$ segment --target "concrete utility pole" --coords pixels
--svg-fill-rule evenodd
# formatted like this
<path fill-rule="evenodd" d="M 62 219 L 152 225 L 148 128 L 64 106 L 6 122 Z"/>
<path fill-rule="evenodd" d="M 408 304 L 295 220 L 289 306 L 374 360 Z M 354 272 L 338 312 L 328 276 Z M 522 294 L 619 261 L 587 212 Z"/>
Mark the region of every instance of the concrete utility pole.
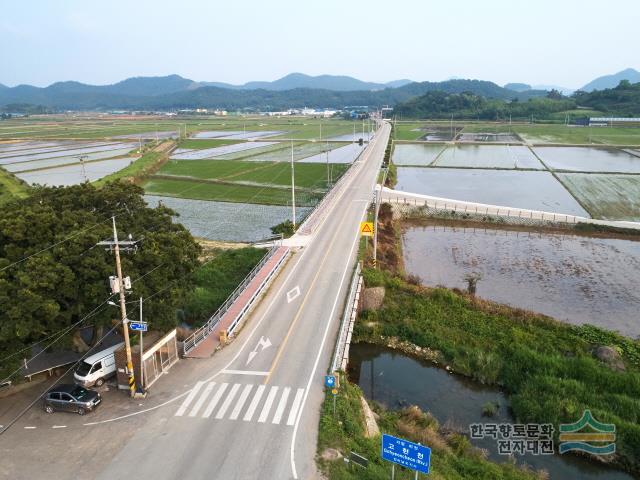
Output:
<path fill-rule="evenodd" d="M 327 140 L 326 145 L 326 156 L 327 176 L 327 189 L 329 189 L 331 182 L 330 172 L 329 167 L 329 144 Z"/>
<path fill-rule="evenodd" d="M 374 224 L 374 231 L 373 244 L 374 242 L 373 251 L 373 264 L 374 268 L 377 268 L 377 245 L 378 227 L 378 223 L 379 208 L 381 200 L 382 190 L 386 181 L 387 174 L 389 169 L 385 167 L 382 181 L 379 190 L 376 195 L 375 209 Z"/>
<path fill-rule="evenodd" d="M 85 160 L 89 157 L 86 155 L 80 155 L 81 156 L 78 156 L 79 161 L 80 161 L 83 179 L 84 183 L 88 183 L 88 178 L 86 174 L 85 164 Z"/>
<path fill-rule="evenodd" d="M 135 393 L 135 382 L 132 362 L 131 349 L 128 328 L 128 322 L 126 310 L 126 304 L 125 291 L 121 265 L 120 258 L 120 252 L 116 226 L 115 217 L 113 219 L 114 250 L 116 263 L 116 270 L 118 278 L 119 288 L 119 295 L 121 315 L 123 327 L 123 332 L 125 343 L 125 348 L 127 363 L 127 374 L 129 378 L 129 383 L 130 395 L 133 397 Z"/>
<path fill-rule="evenodd" d="M 144 389 L 144 374 L 143 351 L 143 331 L 141 328 L 140 333 L 140 378 L 139 385 L 142 392 Z M 142 324 L 143 320 L 143 297 L 141 296 L 139 300 L 139 320 Z"/>
<path fill-rule="evenodd" d="M 136 248 L 136 242 L 131 240 L 123 241 L 118 240 L 115 216 L 112 217 L 113 227 L 113 240 L 109 241 L 99 242 L 98 245 L 105 245 L 114 251 L 115 256 L 119 298 L 124 340 L 127 364 L 127 370 L 128 382 L 131 396 L 135 397 L 135 381 L 132 360 L 128 326 L 129 321 L 127 317 L 126 307 L 125 286 L 125 280 L 123 276 L 120 258 L 120 246 L 122 245 L 126 250 Z"/>
<path fill-rule="evenodd" d="M 292 220 L 294 231 L 296 227 L 296 222 L 295 199 L 295 186 L 294 163 L 294 153 L 293 140 L 291 140 L 291 174 L 292 196 Z"/>

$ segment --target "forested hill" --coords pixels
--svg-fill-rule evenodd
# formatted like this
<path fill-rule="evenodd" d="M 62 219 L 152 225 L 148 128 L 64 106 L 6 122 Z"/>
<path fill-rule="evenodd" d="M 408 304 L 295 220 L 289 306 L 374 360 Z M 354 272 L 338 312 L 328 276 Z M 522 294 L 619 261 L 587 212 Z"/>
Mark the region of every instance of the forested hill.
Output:
<path fill-rule="evenodd" d="M 616 88 L 588 92 L 576 92 L 573 97 L 580 106 L 584 106 L 610 114 L 624 116 L 629 116 L 640 117 L 640 83 L 631 84 L 629 81 L 623 80 Z"/>
<path fill-rule="evenodd" d="M 477 80 L 450 80 L 442 82 L 415 82 L 397 87 L 378 90 L 362 90 L 346 91 L 312 88 L 298 88 L 286 90 L 246 89 L 234 89 L 215 86 L 201 86 L 177 76 L 129 79 L 110 86 L 94 86 L 73 82 L 61 82 L 42 88 L 25 85 L 9 88 L 0 88 L 0 106 L 21 104 L 41 106 L 59 110 L 100 110 L 121 109 L 166 110 L 185 108 L 221 108 L 229 110 L 243 109 L 262 110 L 279 110 L 302 107 L 339 108 L 356 105 L 379 106 L 396 104 L 431 91 L 454 93 L 470 92 L 484 97 L 500 99 L 526 99 L 547 94 L 543 91 L 516 92 L 499 86 L 492 82 Z"/>
<path fill-rule="evenodd" d="M 569 97 L 564 97 L 554 90 L 543 97 L 531 98 L 525 101 L 517 99 L 506 100 L 478 95 L 473 92 L 466 92 L 450 94 L 439 91 L 430 92 L 399 103 L 395 108 L 395 113 L 404 117 L 419 118 L 444 118 L 453 114 L 456 118 L 483 119 L 488 120 L 515 118 L 548 118 L 551 114 L 575 109 L 581 107 L 599 111 L 606 115 L 631 116 L 640 116 L 640 83 L 631 85 L 628 81 L 623 81 L 616 88 L 590 92 L 577 92 Z"/>

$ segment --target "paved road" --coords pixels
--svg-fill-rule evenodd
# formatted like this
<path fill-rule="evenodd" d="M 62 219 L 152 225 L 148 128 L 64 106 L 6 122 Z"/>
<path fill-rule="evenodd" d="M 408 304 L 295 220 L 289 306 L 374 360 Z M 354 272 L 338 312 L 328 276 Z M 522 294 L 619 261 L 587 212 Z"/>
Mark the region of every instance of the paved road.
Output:
<path fill-rule="evenodd" d="M 124 478 L 132 474 L 139 478 L 170 479 L 267 479 L 316 478 L 315 457 L 319 412 L 323 396 L 322 382 L 328 366 L 357 249 L 358 227 L 372 194 L 376 177 L 389 133 L 389 126 L 385 124 L 357 165 L 359 169 L 307 246 L 294 254 L 234 342 L 209 360 L 211 367 L 185 396 L 167 406 L 150 413 L 143 425 L 98 477 L 103 479 Z"/>

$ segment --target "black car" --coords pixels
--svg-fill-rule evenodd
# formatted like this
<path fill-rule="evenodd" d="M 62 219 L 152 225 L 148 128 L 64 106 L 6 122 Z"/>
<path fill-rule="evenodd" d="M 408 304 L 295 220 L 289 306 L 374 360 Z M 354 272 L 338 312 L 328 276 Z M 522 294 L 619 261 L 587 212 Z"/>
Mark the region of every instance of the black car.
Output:
<path fill-rule="evenodd" d="M 102 399 L 99 393 L 74 384 L 65 384 L 54 387 L 46 393 L 43 403 L 44 410 L 48 413 L 52 413 L 56 410 L 74 412 L 82 415 L 87 412 L 94 410 L 100 403 Z"/>

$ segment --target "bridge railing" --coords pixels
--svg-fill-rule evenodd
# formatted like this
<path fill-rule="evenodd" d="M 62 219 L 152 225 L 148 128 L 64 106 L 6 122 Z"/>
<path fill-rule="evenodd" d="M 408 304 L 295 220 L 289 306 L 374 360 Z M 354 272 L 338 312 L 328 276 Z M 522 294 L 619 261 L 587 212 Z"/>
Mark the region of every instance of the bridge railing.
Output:
<path fill-rule="evenodd" d="M 202 341 L 207 338 L 210 333 L 215 329 L 218 323 L 234 302 L 259 271 L 276 252 L 279 248 L 275 246 L 264 255 L 260 261 L 242 281 L 228 297 L 225 301 L 207 321 L 207 322 L 196 330 L 188 337 L 183 342 L 183 354 L 186 355 L 198 345 Z"/>
<path fill-rule="evenodd" d="M 407 207 L 407 213 L 419 213 L 419 209 L 426 213 L 450 213 L 454 215 L 461 215 L 485 217 L 499 217 L 507 219 L 514 219 L 513 223 L 539 222 L 562 223 L 574 224 L 587 221 L 587 218 L 573 215 L 547 212 L 523 209 L 516 209 L 507 207 L 476 204 L 463 202 L 410 198 L 390 195 L 386 195 L 381 201 Z"/>
<path fill-rule="evenodd" d="M 361 265 L 358 263 L 354 271 L 341 320 L 341 324 L 334 351 L 331 367 L 331 372 L 335 372 L 339 370 L 346 370 L 348 360 L 350 344 L 360 296 L 362 289 Z"/>

